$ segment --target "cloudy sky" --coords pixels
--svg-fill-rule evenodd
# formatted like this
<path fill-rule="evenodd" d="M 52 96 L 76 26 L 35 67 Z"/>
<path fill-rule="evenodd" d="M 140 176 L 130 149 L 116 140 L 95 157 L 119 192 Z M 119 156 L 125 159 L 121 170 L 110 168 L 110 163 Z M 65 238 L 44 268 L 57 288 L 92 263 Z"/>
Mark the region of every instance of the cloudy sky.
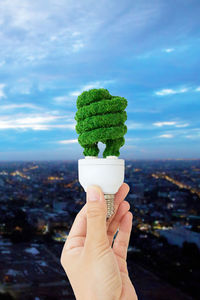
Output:
<path fill-rule="evenodd" d="M 135 159 L 148 158 L 200 158 L 200 62 L 199 58 L 200 48 L 200 0 L 152 0 L 148 1 L 142 0 L 97 0 L 38 0 L 34 1 L 22 0 L 0 0 L 0 160 L 13 160 L 74 159 L 83 158 L 83 150 L 77 142 L 78 135 L 75 130 L 76 99 L 81 92 L 93 88 L 107 88 L 111 94 L 125 97 L 128 101 L 127 112 L 128 118 L 126 122 L 128 130 L 125 136 L 126 143 L 121 149 L 120 158 Z M 101 157 L 104 145 L 100 143 Z"/>

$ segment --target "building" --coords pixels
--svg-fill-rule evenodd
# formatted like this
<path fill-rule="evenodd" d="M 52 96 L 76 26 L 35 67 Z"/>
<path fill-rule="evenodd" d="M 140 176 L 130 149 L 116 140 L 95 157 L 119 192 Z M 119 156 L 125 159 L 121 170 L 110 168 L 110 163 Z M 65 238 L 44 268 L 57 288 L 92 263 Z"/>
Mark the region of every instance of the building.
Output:
<path fill-rule="evenodd" d="M 182 247 L 183 243 L 186 242 L 191 243 L 195 243 L 200 250 L 200 233 L 195 232 L 187 229 L 183 226 L 178 226 L 180 227 L 175 227 L 172 229 L 161 230 L 157 230 L 161 236 L 163 236 L 167 239 L 170 244 L 178 245 L 178 246 Z"/>

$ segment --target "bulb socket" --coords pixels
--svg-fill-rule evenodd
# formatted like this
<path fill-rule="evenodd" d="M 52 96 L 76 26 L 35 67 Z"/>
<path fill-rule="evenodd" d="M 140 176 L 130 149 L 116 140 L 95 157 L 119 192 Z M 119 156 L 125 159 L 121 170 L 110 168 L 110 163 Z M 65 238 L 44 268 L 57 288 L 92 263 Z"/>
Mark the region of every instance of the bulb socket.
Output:
<path fill-rule="evenodd" d="M 104 194 L 105 200 L 106 200 L 107 208 L 107 215 L 106 220 L 108 221 L 110 217 L 114 214 L 115 210 L 114 201 L 115 194 Z"/>

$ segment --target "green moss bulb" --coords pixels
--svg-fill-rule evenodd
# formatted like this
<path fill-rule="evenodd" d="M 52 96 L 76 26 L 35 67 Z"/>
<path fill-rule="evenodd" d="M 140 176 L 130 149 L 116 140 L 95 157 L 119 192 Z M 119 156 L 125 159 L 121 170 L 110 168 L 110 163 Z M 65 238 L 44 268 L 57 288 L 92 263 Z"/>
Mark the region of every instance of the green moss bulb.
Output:
<path fill-rule="evenodd" d="M 83 152 L 84 156 L 98 156 L 99 152 L 98 143 L 99 141 L 107 145 L 103 153 L 103 158 L 106 158 L 108 156 L 119 156 L 120 154 L 119 149 L 124 145 L 125 141 L 124 136 L 127 132 L 127 127 L 124 123 L 127 119 L 127 115 L 125 109 L 127 105 L 127 101 L 124 97 L 114 96 L 110 95 L 109 91 L 106 89 L 100 88 L 102 89 L 92 89 L 88 91 L 84 91 L 77 99 L 77 111 L 75 117 L 77 124 L 75 128 L 77 133 L 79 134 L 78 141 L 80 145 L 84 148 Z"/>

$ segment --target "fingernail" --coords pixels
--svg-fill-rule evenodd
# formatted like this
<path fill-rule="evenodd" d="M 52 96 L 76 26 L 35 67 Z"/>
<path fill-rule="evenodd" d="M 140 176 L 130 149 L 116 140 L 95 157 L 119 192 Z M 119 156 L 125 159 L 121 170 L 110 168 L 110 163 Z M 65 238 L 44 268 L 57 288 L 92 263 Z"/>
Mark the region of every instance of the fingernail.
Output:
<path fill-rule="evenodd" d="M 98 189 L 94 187 L 90 186 L 87 188 L 87 201 L 99 201 L 100 199 L 100 193 Z"/>

